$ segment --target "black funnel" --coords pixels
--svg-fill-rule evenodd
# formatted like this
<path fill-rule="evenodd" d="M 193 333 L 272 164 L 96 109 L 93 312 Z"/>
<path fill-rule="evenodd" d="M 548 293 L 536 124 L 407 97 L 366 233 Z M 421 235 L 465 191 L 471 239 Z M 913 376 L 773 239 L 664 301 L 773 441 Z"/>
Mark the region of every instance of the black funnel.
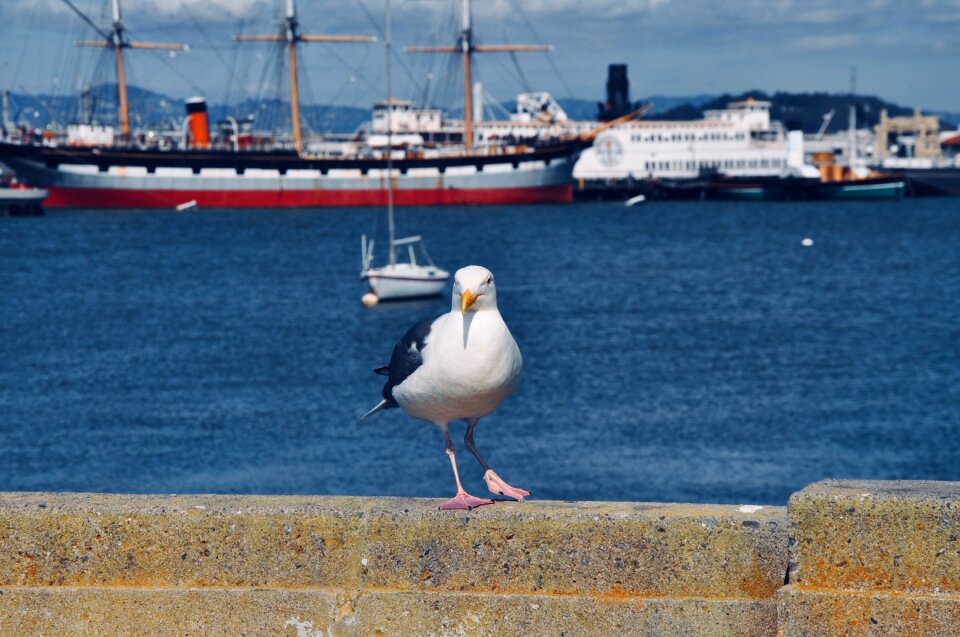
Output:
<path fill-rule="evenodd" d="M 606 103 L 601 106 L 598 118 L 602 121 L 608 121 L 629 113 L 631 109 L 629 89 L 629 83 L 626 64 L 611 64 L 608 68 L 608 79 L 606 85 L 607 96 Z"/>

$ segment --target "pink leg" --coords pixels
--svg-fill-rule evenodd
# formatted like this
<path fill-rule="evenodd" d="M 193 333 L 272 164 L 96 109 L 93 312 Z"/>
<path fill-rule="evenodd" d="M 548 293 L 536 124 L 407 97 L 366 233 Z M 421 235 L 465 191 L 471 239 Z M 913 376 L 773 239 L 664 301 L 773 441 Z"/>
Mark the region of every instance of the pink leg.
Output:
<path fill-rule="evenodd" d="M 439 506 L 439 510 L 470 510 L 484 505 L 493 504 L 493 500 L 474 497 L 466 493 L 459 479 L 455 455 L 455 448 L 446 426 L 443 426 L 445 439 L 446 453 L 450 459 L 457 488 L 457 494 L 452 498 Z"/>
<path fill-rule="evenodd" d="M 479 419 L 467 419 L 467 429 L 464 441 L 469 450 L 471 451 L 485 471 L 484 478 L 490 492 L 496 494 L 506 496 L 522 502 L 525 497 L 529 497 L 530 493 L 525 490 L 512 487 L 499 477 L 486 462 L 477 449 L 473 440 L 473 435 L 474 429 Z"/>
<path fill-rule="evenodd" d="M 514 499 L 521 502 L 531 494 L 528 491 L 510 486 L 497 475 L 492 469 L 488 469 L 484 475 L 484 479 L 491 493 L 503 495 Z"/>

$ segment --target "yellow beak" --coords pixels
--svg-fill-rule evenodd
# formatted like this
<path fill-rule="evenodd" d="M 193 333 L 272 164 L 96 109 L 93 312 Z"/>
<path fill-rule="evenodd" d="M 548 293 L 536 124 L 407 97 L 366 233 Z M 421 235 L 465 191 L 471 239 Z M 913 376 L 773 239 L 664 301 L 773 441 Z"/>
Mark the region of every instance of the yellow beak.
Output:
<path fill-rule="evenodd" d="M 478 296 L 473 294 L 468 288 L 462 292 L 461 306 L 462 314 L 466 314 L 476 301 Z"/>

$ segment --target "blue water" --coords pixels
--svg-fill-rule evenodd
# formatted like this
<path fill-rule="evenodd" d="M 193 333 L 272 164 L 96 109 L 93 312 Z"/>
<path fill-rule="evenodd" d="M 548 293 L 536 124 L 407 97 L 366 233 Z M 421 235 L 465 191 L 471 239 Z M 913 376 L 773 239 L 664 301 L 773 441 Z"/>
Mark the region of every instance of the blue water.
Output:
<path fill-rule="evenodd" d="M 654 203 L 636 209 L 614 204 L 398 211 L 400 230 L 424 232 L 436 261 L 450 270 L 472 262 L 488 266 L 497 276 L 501 309 L 525 356 L 524 376 L 516 393 L 477 428 L 477 444 L 504 479 L 540 498 L 779 503 L 805 484 L 827 477 L 960 480 L 960 199 L 875 203 L 813 204 Z M 359 302 L 359 234 L 385 225 L 371 210 L 254 211 L 51 212 L 44 218 L 0 219 L 0 490 L 62 490 L 451 496 L 454 486 L 438 430 L 394 410 L 360 423 L 357 417 L 378 401 L 382 379 L 370 370 L 387 361 L 395 340 L 418 318 L 449 308 L 449 300 L 363 308 Z M 468 491 L 485 494 L 480 469 L 461 446 L 460 463 Z"/>

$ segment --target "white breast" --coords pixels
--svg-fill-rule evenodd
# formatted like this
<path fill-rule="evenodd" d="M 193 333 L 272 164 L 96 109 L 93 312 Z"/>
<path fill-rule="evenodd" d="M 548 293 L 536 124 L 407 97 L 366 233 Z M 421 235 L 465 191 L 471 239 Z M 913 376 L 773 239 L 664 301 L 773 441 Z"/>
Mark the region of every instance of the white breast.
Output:
<path fill-rule="evenodd" d="M 393 390 L 394 399 L 412 416 L 436 423 L 443 423 L 462 418 L 482 417 L 492 412 L 514 389 L 519 379 L 522 363 L 519 349 L 498 311 L 488 310 L 467 315 L 469 323 L 458 313 L 451 312 L 438 320 L 426 342 L 423 352 L 423 365 Z M 464 340 L 464 325 L 468 336 Z"/>

